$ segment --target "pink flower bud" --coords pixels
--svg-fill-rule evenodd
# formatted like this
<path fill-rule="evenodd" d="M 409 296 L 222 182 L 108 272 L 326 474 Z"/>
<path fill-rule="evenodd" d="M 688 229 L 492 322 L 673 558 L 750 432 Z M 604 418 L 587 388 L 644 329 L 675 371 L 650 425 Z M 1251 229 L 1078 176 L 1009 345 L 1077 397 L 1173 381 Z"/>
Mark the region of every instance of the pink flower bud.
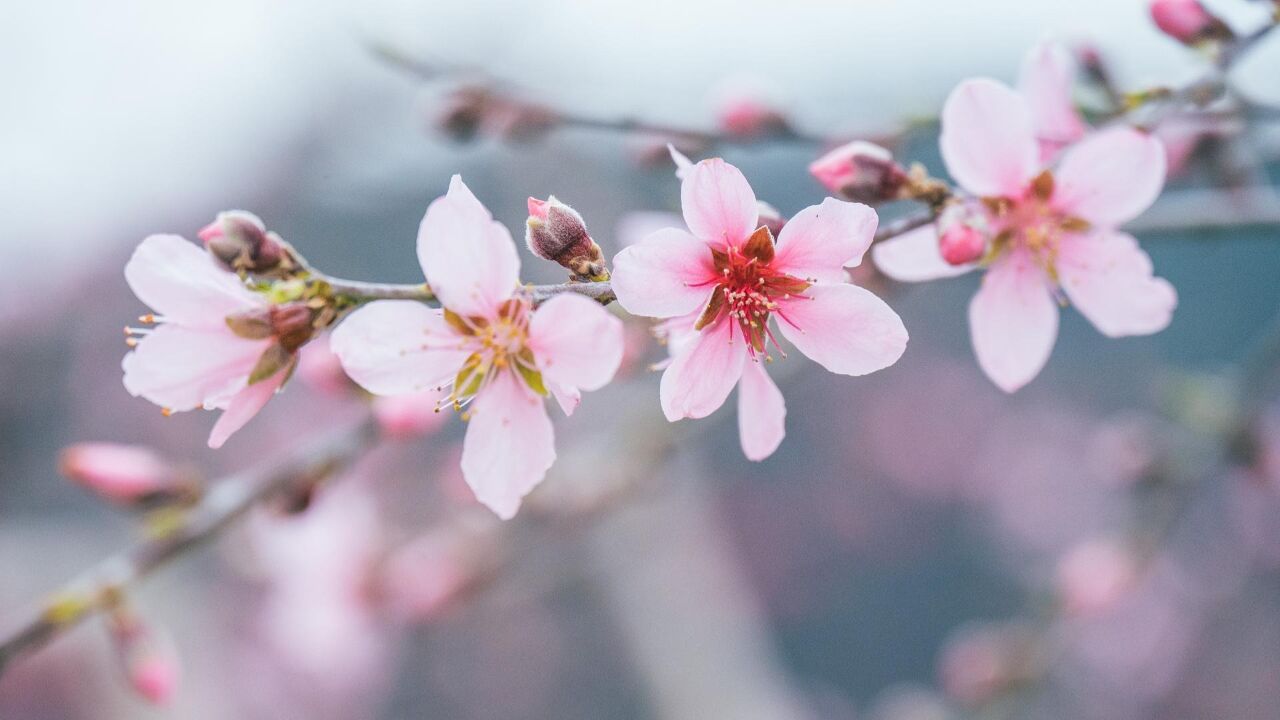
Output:
<path fill-rule="evenodd" d="M 606 280 L 609 276 L 601 250 L 588 233 L 581 215 L 569 206 L 550 196 L 546 201 L 529 197 L 528 204 L 530 214 L 526 223 L 526 243 L 531 252 L 539 257 L 559 264 L 572 272 L 576 279 L 587 280 Z"/>
<path fill-rule="evenodd" d="M 494 105 L 494 99 L 489 91 L 481 87 L 462 87 L 455 91 L 445 100 L 443 109 L 436 118 L 436 126 L 450 139 L 459 142 L 468 142 L 476 137 L 488 118 Z"/>
<path fill-rule="evenodd" d="M 967 707 L 979 707 L 989 702 L 1017 681 L 1021 673 L 1027 669 L 1026 655 L 1028 639 L 1023 631 L 1017 628 L 992 625 L 963 627 L 945 643 L 939 659 L 938 668 L 941 684 L 949 696 Z"/>
<path fill-rule="evenodd" d="M 864 141 L 854 141 L 830 151 L 809 166 L 810 173 L 829 190 L 848 199 L 869 204 L 877 204 L 897 198 L 908 179 L 907 173 L 894 159 L 891 153 L 883 147 Z"/>
<path fill-rule="evenodd" d="M 1185 44 L 1194 44 L 1208 40 L 1230 38 L 1231 32 L 1222 22 L 1208 12 L 1198 0 L 1153 0 L 1150 4 L 1150 13 L 1155 23 L 1164 33 Z"/>
<path fill-rule="evenodd" d="M 115 608 L 108 617 L 108 627 L 125 677 L 134 691 L 142 698 L 157 706 L 167 705 L 172 699 L 178 687 L 180 671 L 178 661 L 170 639 L 167 635 L 145 624 L 135 615 L 126 608 Z"/>
<path fill-rule="evenodd" d="M 197 235 L 212 255 L 229 268 L 248 272 L 265 273 L 287 266 L 287 253 L 279 236 L 266 230 L 265 225 L 257 216 L 245 211 L 232 210 L 219 213 L 215 220 L 200 230 Z"/>
<path fill-rule="evenodd" d="M 60 471 L 70 479 L 110 501 L 124 505 L 147 503 L 160 498 L 171 497 L 184 486 L 176 469 L 147 447 L 100 442 L 76 443 L 63 450 L 60 460 Z"/>
<path fill-rule="evenodd" d="M 720 106 L 718 114 L 718 123 L 721 130 L 731 136 L 743 138 L 757 137 L 779 132 L 787 128 L 787 122 L 782 113 L 752 97 L 738 96 L 729 98 Z"/>
<path fill-rule="evenodd" d="M 986 249 L 986 237 L 979 231 L 966 223 L 956 223 L 943 232 L 939 239 L 939 251 L 944 260 L 951 265 L 963 265 L 977 261 L 982 257 Z"/>

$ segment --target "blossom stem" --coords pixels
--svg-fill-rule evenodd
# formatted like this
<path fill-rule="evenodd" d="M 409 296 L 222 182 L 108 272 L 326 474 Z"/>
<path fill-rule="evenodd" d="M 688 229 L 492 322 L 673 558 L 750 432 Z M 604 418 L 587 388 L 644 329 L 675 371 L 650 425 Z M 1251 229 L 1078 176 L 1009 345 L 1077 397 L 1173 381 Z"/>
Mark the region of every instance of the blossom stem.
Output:
<path fill-rule="evenodd" d="M 135 585 L 169 561 L 215 537 L 230 524 L 259 503 L 330 476 L 344 468 L 374 445 L 378 437 L 376 422 L 366 421 L 361 424 L 300 451 L 282 461 L 253 468 L 212 483 L 202 500 L 182 516 L 182 520 L 135 546 L 106 559 L 80 577 L 51 594 L 41 606 L 12 630 L 0 635 L 0 674 L 17 658 L 44 645 L 93 616 L 109 608 L 127 588 Z"/>

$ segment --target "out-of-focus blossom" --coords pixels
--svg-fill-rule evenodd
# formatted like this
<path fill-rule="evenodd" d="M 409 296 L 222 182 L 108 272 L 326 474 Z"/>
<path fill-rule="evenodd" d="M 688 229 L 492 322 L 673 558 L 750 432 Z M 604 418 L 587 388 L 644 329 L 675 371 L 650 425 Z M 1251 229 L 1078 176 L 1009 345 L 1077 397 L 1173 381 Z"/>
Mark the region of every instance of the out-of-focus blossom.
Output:
<path fill-rule="evenodd" d="M 86 442 L 72 445 L 62 450 L 59 466 L 61 472 L 80 485 L 113 502 L 125 505 L 143 503 L 184 493 L 187 486 L 178 470 L 149 447 L 101 442 Z"/>
<path fill-rule="evenodd" d="M 847 199 L 872 205 L 896 199 L 908 179 L 907 171 L 896 162 L 889 150 L 876 144 L 864 141 L 853 141 L 830 151 L 809 165 L 809 172 L 828 190 Z"/>
<path fill-rule="evenodd" d="M 1089 465 L 1096 476 L 1120 486 L 1127 486 L 1144 479 L 1154 471 L 1161 461 L 1161 449 L 1151 419 L 1135 415 L 1123 415 L 1100 422 L 1092 433 L 1087 450 Z"/>
<path fill-rule="evenodd" d="M 175 235 L 155 235 L 143 240 L 124 269 L 127 281 L 137 296 L 158 314 L 143 316 L 143 321 L 159 325 L 153 329 L 128 329 L 135 349 L 123 358 L 124 384 L 128 391 L 165 408 L 166 413 L 200 408 L 224 410 L 209 437 L 209 447 L 218 448 L 262 408 L 289 377 L 297 349 L 312 336 L 311 311 L 300 303 L 273 305 L 262 295 L 249 289 L 236 275 L 219 266 L 203 250 Z"/>
<path fill-rule="evenodd" d="M 329 706 L 359 705 L 369 700 L 365 695 L 384 680 L 390 647 L 388 632 L 378 614 L 371 585 L 381 549 L 380 517 L 374 500 L 356 477 L 321 492 L 305 512 L 285 516 L 264 511 L 250 517 L 249 542 L 267 588 L 255 624 L 251 654 L 255 673 L 272 672 L 279 676 L 271 682 L 293 687 L 294 703 L 305 707 L 307 717 L 342 717 Z"/>
<path fill-rule="evenodd" d="M 1113 606 L 1135 583 L 1138 570 L 1137 559 L 1131 551 L 1123 545 L 1110 540 L 1096 539 L 1083 542 L 1070 550 L 1061 560 L 1057 568 L 1056 578 L 1059 596 L 1064 611 L 1072 615 L 1086 615 L 1101 612 Z"/>
<path fill-rule="evenodd" d="M 1149 8 L 1152 19 L 1162 32 L 1185 44 L 1195 44 L 1209 40 L 1230 38 L 1232 32 L 1217 18 L 1208 12 L 1199 0 L 1151 0 Z"/>
<path fill-rule="evenodd" d="M 742 94 L 723 97 L 717 110 L 717 122 L 721 131 L 731 136 L 741 138 L 754 138 L 785 130 L 788 126 L 785 116 L 778 110 L 757 97 Z"/>
<path fill-rule="evenodd" d="M 892 365 L 904 351 L 908 335 L 896 313 L 870 292 L 845 282 L 845 265 L 857 265 L 871 242 L 877 222 L 874 211 L 866 206 L 830 199 L 801 211 L 785 225 L 776 245 L 769 230 L 758 226 L 758 205 L 752 189 L 738 169 L 718 158 L 692 166 L 682 181 L 682 208 L 688 230 L 663 229 L 618 254 L 614 261 L 614 289 L 622 306 L 633 314 L 667 319 L 681 326 L 673 329 L 673 358 L 662 376 L 660 398 L 667 420 L 705 417 L 722 405 L 732 388 L 739 386 L 739 429 L 745 455 L 754 461 L 768 457 L 783 439 L 785 406 L 780 392 L 764 370 L 768 342 L 775 342 L 768 322 L 776 314 L 780 330 L 800 351 L 835 373 L 859 376 Z"/>
<path fill-rule="evenodd" d="M 523 497 L 541 481 L 555 457 L 553 428 L 542 398 L 552 394 L 567 414 L 578 404 L 581 390 L 596 390 L 611 381 L 623 353 L 622 323 L 593 301 L 571 294 L 558 295 L 535 310 L 525 296 L 516 294 L 520 262 L 509 232 L 497 222 L 456 175 L 446 196 L 436 199 L 427 210 L 418 236 L 418 255 L 431 288 L 445 308 L 439 311 L 411 301 L 378 301 L 358 309 L 332 333 L 332 346 L 350 377 L 375 395 L 406 395 L 453 386 L 447 399 L 457 410 L 469 406 L 469 421 L 462 459 L 462 470 L 477 499 L 503 518 L 513 517 Z"/>
<path fill-rule="evenodd" d="M 296 372 L 299 378 L 309 386 L 328 395 L 342 395 L 350 392 L 357 387 L 346 374 L 337 355 L 331 349 L 328 335 L 324 334 L 316 338 L 303 347 L 299 354 L 299 360 Z"/>
<path fill-rule="evenodd" d="M 938 663 L 938 671 L 941 683 L 947 694 L 958 702 L 970 707 L 980 707 L 1014 684 L 1029 670 L 1028 645 L 1030 638 L 1024 629 L 1012 626 L 970 625 L 961 628 L 949 639 L 941 652 Z"/>
<path fill-rule="evenodd" d="M 526 222 L 526 245 L 533 254 L 543 259 L 554 262 L 571 271 L 577 280 L 602 281 L 609 278 L 601 250 L 588 233 L 581 215 L 571 207 L 551 196 L 546 200 L 528 198 L 529 217 Z"/>
<path fill-rule="evenodd" d="M 374 398 L 372 407 L 374 416 L 384 434 L 395 439 L 409 439 L 432 433 L 442 425 L 446 417 L 440 410 L 439 404 L 443 394 L 433 389 L 417 393 L 403 395 L 381 396 Z"/>
<path fill-rule="evenodd" d="M 418 622 L 429 622 L 438 618 L 450 608 L 456 599 L 491 570 L 496 547 L 481 534 L 455 524 L 434 528 L 394 551 L 382 565 L 379 581 L 379 591 L 383 601 L 396 616 L 403 620 Z"/>
<path fill-rule="evenodd" d="M 971 203 L 969 211 L 983 215 L 990 249 L 979 263 L 955 267 L 941 258 L 936 231 L 929 227 L 878 245 L 872 254 L 878 267 L 896 280 L 915 281 L 945 277 L 982 266 L 988 271 L 969 308 L 971 337 L 980 366 L 998 387 L 1012 393 L 1032 380 L 1046 364 L 1057 335 L 1059 301 L 1070 300 L 1105 336 L 1117 337 L 1155 333 L 1167 326 L 1176 303 L 1176 292 L 1167 281 L 1153 276 L 1151 260 L 1132 237 L 1115 229 L 1148 208 L 1163 187 L 1165 155 L 1159 141 L 1137 130 L 1119 127 L 1099 131 L 1070 147 L 1053 170 L 1043 169 L 1032 112 L 1022 95 L 991 79 L 967 80 L 952 92 L 942 112 L 941 150 L 950 173 L 965 190 L 981 200 Z"/>

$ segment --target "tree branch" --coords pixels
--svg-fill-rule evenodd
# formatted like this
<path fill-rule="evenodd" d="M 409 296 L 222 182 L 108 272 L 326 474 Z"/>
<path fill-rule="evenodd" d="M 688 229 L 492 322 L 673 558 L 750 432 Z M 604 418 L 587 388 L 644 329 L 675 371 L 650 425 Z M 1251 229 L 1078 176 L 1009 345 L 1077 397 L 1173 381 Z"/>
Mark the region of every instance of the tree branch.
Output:
<path fill-rule="evenodd" d="M 162 533 L 104 560 L 81 577 L 53 592 L 39 608 L 0 638 L 0 674 L 18 657 L 42 646 L 114 604 L 124 590 L 138 583 L 170 560 L 208 541 L 259 502 L 323 479 L 344 468 L 373 445 L 378 436 L 376 423 L 367 420 L 359 425 L 295 453 L 282 461 L 253 468 L 212 483 L 206 495 L 177 522 Z"/>

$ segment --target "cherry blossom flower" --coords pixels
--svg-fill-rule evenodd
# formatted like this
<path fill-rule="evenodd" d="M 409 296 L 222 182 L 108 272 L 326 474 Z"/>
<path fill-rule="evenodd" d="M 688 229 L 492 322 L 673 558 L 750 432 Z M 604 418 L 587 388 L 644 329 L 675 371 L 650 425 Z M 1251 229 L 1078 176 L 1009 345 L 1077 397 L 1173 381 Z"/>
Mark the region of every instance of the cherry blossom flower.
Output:
<path fill-rule="evenodd" d="M 878 245 L 872 253 L 876 265 L 890 277 L 904 281 L 922 281 L 961 274 L 980 267 L 988 271 L 969 308 L 972 343 L 980 365 L 997 387 L 1012 393 L 1031 381 L 1046 364 L 1058 332 L 1058 304 L 1069 300 L 1102 334 L 1112 337 L 1152 334 L 1167 326 L 1177 301 L 1171 284 L 1152 275 L 1152 262 L 1133 237 L 1115 229 L 1145 211 L 1160 193 L 1165 175 L 1165 153 L 1158 139 L 1128 127 L 1113 127 L 1093 133 L 1064 151 L 1055 168 L 1045 169 L 1036 135 L 1034 113 L 1023 96 L 993 79 L 966 80 L 951 94 L 942 112 L 942 156 L 953 178 L 976 199 L 963 208 L 986 232 L 988 247 L 980 262 L 952 266 L 940 255 L 937 229 L 929 226 Z"/>
<path fill-rule="evenodd" d="M 175 235 L 152 235 L 139 244 L 124 272 L 133 293 L 157 313 L 140 318 L 155 328 L 127 328 L 133 350 L 123 359 L 124 385 L 130 393 L 162 406 L 167 414 L 199 408 L 224 410 L 209 436 L 209 447 L 218 448 L 236 431 L 245 425 L 285 383 L 294 364 L 295 352 L 312 333 L 310 310 L 298 303 L 276 305 L 252 290 L 235 274 L 218 265 L 205 251 Z"/>
<path fill-rule="evenodd" d="M 874 294 L 846 282 L 845 264 L 857 264 L 871 243 L 878 219 L 869 207 L 830 198 L 797 214 L 783 228 L 776 244 L 769 229 L 758 226 L 759 210 L 753 190 L 737 168 L 717 158 L 703 161 L 684 169 L 682 187 L 683 216 L 688 230 L 668 227 L 623 250 L 614 260 L 613 286 L 621 305 L 632 314 L 663 319 L 673 356 L 661 379 L 660 400 L 667 420 L 705 417 L 721 406 L 735 385 L 739 390 L 738 419 L 743 451 L 750 460 L 762 460 L 774 452 L 784 436 L 785 402 L 765 369 L 769 343 L 778 344 L 769 323 L 776 316 L 778 329 L 797 349 L 834 373 L 860 376 L 894 364 L 904 350 L 908 335 L 898 316 Z"/>
<path fill-rule="evenodd" d="M 378 301 L 358 309 L 331 334 L 331 345 L 350 377 L 375 395 L 403 395 L 452 386 L 445 399 L 469 419 L 461 463 L 464 476 L 478 500 L 504 519 L 514 516 L 524 496 L 541 481 L 555 458 L 553 429 L 542 398 L 552 394 L 567 415 L 577 407 L 581 390 L 597 390 L 612 379 L 623 353 L 623 324 L 595 302 L 574 294 L 558 295 L 535 309 L 527 297 L 516 292 L 520 263 L 510 233 L 497 222 L 456 175 L 447 194 L 431 203 L 419 229 L 418 256 L 429 284 L 444 308 L 440 311 L 412 301 Z"/>

